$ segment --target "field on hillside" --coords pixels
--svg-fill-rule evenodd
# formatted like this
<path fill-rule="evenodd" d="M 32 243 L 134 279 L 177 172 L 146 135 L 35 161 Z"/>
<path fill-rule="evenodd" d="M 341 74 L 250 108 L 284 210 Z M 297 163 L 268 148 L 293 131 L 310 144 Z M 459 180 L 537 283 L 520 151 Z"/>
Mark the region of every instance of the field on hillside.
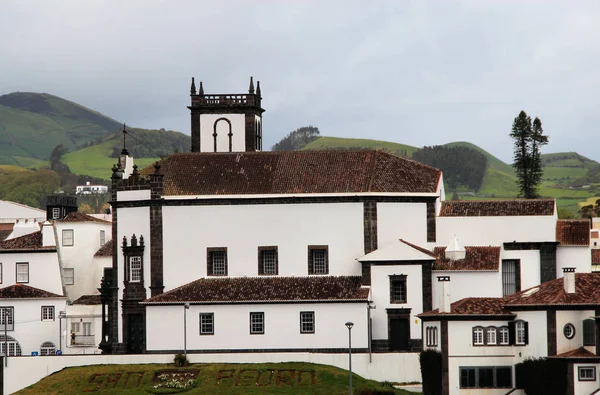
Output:
<path fill-rule="evenodd" d="M 169 365 L 148 364 L 144 365 L 102 365 L 67 368 L 45 378 L 39 382 L 15 393 L 19 395 L 42 394 L 46 395 L 91 393 L 108 394 L 171 394 L 176 393 L 199 394 L 295 394 L 343 395 L 348 393 L 348 372 L 335 367 L 305 363 L 272 363 L 270 364 L 194 364 L 180 368 Z M 361 389 L 380 390 L 379 394 L 396 394 L 409 395 L 406 391 L 395 389 L 388 384 L 368 380 L 353 374 L 353 386 L 358 394 Z M 188 384 L 186 388 L 169 388 L 168 382 L 176 382 L 181 386 Z M 372 392 L 364 391 L 363 394 L 367 395 Z"/>
<path fill-rule="evenodd" d="M 410 157 L 415 150 L 416 152 L 419 148 L 403 144 L 391 142 L 375 140 L 346 138 L 328 137 L 321 137 L 305 146 L 302 150 L 331 149 L 362 149 L 371 148 L 373 149 L 382 148 L 400 156 L 406 156 Z"/>

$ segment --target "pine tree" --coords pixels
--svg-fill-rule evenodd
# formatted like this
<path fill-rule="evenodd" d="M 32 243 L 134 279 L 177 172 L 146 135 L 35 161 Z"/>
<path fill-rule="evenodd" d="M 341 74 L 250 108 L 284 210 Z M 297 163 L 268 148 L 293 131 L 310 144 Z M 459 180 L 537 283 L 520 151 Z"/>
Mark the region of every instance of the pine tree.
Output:
<path fill-rule="evenodd" d="M 527 198 L 534 198 L 539 197 L 538 186 L 542 180 L 543 172 L 541 161 L 540 147 L 548 143 L 548 136 L 543 135 L 541 120 L 536 117 L 534 121 L 522 110 L 514 120 L 510 135 L 514 141 L 514 161 L 513 166 L 515 169 L 517 177 L 517 183 L 519 187 L 520 196 Z"/>

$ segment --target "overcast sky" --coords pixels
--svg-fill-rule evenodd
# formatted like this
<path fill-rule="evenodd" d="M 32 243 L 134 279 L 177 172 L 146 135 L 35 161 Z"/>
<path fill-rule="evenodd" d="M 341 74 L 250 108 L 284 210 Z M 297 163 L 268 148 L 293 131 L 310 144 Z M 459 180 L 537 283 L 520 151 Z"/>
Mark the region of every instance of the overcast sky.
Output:
<path fill-rule="evenodd" d="M 47 92 L 81 104 L 136 127 L 173 129 L 189 134 L 189 88 L 192 75 L 204 83 L 205 93 L 245 93 L 251 75 L 262 83 L 265 147 L 270 146 L 290 131 L 305 125 L 318 126 L 322 135 L 386 140 L 417 146 L 445 144 L 454 141 L 471 141 L 507 162 L 512 160 L 512 143 L 508 135 L 513 120 L 520 110 L 540 118 L 551 143 L 542 152 L 576 151 L 597 161 L 600 157 L 594 136 L 600 116 L 600 1 L 441 1 L 313 1 L 297 0 L 273 1 L 119 0 L 54 1 L 0 0 L 0 94 L 16 91 Z"/>

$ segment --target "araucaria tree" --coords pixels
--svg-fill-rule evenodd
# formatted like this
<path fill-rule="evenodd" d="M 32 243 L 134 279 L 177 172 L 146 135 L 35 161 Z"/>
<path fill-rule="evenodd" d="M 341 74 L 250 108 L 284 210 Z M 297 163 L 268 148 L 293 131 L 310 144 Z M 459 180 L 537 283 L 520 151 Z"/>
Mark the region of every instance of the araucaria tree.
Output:
<path fill-rule="evenodd" d="M 541 160 L 540 147 L 548 143 L 548 136 L 543 134 L 542 124 L 540 119 L 536 117 L 532 122 L 531 118 L 522 110 L 514 120 L 510 135 L 514 141 L 514 161 L 513 166 L 516 172 L 519 189 L 521 197 L 528 198 L 535 198 L 539 197 L 538 186 L 542 180 L 543 172 Z"/>

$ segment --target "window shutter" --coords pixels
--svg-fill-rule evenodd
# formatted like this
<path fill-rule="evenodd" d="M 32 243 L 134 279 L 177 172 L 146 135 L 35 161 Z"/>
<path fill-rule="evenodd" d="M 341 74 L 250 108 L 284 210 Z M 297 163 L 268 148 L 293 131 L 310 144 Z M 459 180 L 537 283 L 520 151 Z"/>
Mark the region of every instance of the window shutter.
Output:
<path fill-rule="evenodd" d="M 228 274 L 228 257 L 226 252 L 224 257 L 225 265 L 225 276 L 229 275 Z"/>
<path fill-rule="evenodd" d="M 526 346 L 529 342 L 528 340 L 529 340 L 528 326 L 528 322 L 524 322 L 524 342 Z"/>
<path fill-rule="evenodd" d="M 260 275 L 264 275 L 264 270 L 263 255 L 263 251 L 259 250 L 258 257 L 258 274 Z"/>
<path fill-rule="evenodd" d="M 207 252 L 207 274 L 208 276 L 213 275 L 213 264 L 212 260 L 213 260 L 212 252 Z"/>
<path fill-rule="evenodd" d="M 515 335 L 515 322 L 513 321 L 509 322 L 508 321 L 509 337 L 509 345 L 515 345 L 516 342 L 515 341 L 516 336 Z"/>
<path fill-rule="evenodd" d="M 314 274 L 313 256 L 313 252 L 310 248 L 309 250 L 308 253 L 308 273 L 310 274 Z"/>

